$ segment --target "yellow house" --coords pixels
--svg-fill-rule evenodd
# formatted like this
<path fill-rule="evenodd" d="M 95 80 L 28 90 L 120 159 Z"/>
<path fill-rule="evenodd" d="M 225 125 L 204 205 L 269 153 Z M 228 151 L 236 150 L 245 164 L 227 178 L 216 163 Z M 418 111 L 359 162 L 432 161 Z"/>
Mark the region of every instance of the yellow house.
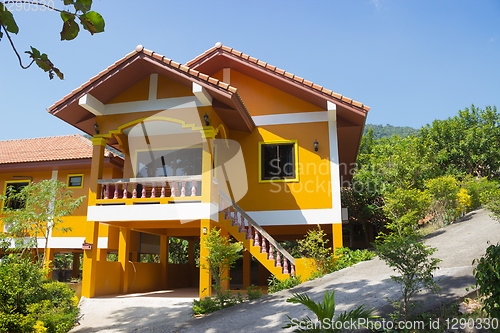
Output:
<path fill-rule="evenodd" d="M 74 173 L 85 174 L 83 190 L 87 191 L 87 213 L 71 217 L 83 245 L 83 296 L 92 297 L 99 295 L 155 290 L 175 287 L 199 285 L 200 297 L 210 295 L 211 278 L 207 270 L 194 268 L 194 245 L 215 226 L 242 243 L 245 249 L 243 260 L 243 287 L 250 285 L 251 257 L 280 280 L 296 273 L 307 277 L 309 269 L 302 259 L 294 259 L 278 242 L 303 238 L 307 230 L 320 226 L 328 233 L 334 247 L 342 247 L 342 211 L 339 192 L 342 184 L 350 180 L 350 173 L 355 162 L 368 110 L 367 106 L 252 57 L 217 43 L 214 47 L 184 65 L 139 46 L 133 51 L 50 107 L 49 112 L 93 137 L 92 167 Z M 189 239 L 189 265 L 181 267 L 168 264 L 168 237 Z M 123 169 L 109 168 L 105 151 L 106 144 L 124 153 Z M 145 263 L 137 261 L 137 253 L 145 252 L 159 254 L 160 263 Z M 106 253 L 118 253 L 118 262 L 106 261 Z M 208 251 L 200 244 L 200 262 Z"/>

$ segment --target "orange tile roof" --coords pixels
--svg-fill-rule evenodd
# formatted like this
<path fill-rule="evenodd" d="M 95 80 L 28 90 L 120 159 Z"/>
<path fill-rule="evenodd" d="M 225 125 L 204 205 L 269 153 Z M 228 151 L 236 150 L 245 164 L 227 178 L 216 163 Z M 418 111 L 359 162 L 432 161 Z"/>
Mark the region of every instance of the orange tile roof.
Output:
<path fill-rule="evenodd" d="M 89 86 L 95 81 L 99 79 L 133 56 L 138 53 L 143 53 L 153 58 L 162 62 L 168 66 L 179 70 L 187 74 L 192 77 L 198 78 L 212 85 L 237 94 L 237 88 L 229 85 L 217 79 L 213 78 L 198 71 L 191 69 L 187 66 L 181 64 L 145 48 L 141 45 L 138 45 L 135 51 L 130 52 L 130 53 L 93 77 L 79 87 L 75 89 L 69 94 L 65 96 L 48 108 L 49 113 L 56 107 L 64 102 L 75 94 Z"/>
<path fill-rule="evenodd" d="M 93 149 L 91 141 L 78 133 L 73 135 L 59 136 L 14 140 L 0 141 L 0 164 L 4 164 L 47 161 L 68 160 L 83 159 L 92 158 L 92 153 Z M 110 151 L 106 150 L 104 155 L 109 157 Z"/>
<path fill-rule="evenodd" d="M 293 74 L 280 69 L 267 63 L 226 46 L 225 46 L 220 43 L 216 43 L 216 45 L 192 60 L 186 63 L 188 67 L 195 63 L 204 57 L 219 49 L 230 54 L 245 60 L 248 62 L 264 68 L 271 73 L 285 77 L 297 84 L 300 84 L 312 89 L 333 97 L 344 102 L 359 108 L 365 111 L 369 111 L 370 107 L 334 92 L 304 79 Z"/>

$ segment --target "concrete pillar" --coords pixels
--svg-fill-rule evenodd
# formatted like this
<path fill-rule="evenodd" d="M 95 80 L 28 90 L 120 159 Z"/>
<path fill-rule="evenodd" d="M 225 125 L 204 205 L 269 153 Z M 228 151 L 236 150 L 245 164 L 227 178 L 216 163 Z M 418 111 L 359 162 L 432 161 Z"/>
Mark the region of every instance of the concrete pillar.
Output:
<path fill-rule="evenodd" d="M 195 242 L 189 239 L 188 244 L 188 263 L 190 267 L 190 274 L 193 278 L 191 282 L 191 286 L 196 284 L 196 278 L 195 274 L 196 270 L 195 259 Z"/>
<path fill-rule="evenodd" d="M 169 241 L 169 237 L 161 234 L 160 239 L 160 263 L 162 266 L 161 273 L 162 271 L 162 277 L 161 275 L 162 283 L 162 288 L 167 290 L 168 286 L 168 268 L 169 254 L 168 249 Z"/>
<path fill-rule="evenodd" d="M 91 249 L 84 250 L 82 289 L 82 296 L 89 298 L 94 297 L 95 293 L 96 270 L 97 264 L 97 249 L 99 225 L 99 221 L 87 221 L 85 242 L 93 244 L 92 245 Z M 109 140 L 102 138 L 92 138 L 93 147 L 93 151 L 91 169 L 88 201 L 88 205 L 91 206 L 96 205 L 96 201 L 100 192 L 100 185 L 96 182 L 102 178 L 105 146 Z"/>
<path fill-rule="evenodd" d="M 251 285 L 251 255 L 249 251 L 244 250 L 243 253 L 243 288 L 245 288 L 245 289 Z"/>
<path fill-rule="evenodd" d="M 47 274 L 47 279 L 52 279 L 53 264 L 54 256 L 54 250 L 50 248 L 47 248 L 44 259 L 44 267 L 49 268 L 49 270 Z"/>
<path fill-rule="evenodd" d="M 259 286 L 267 286 L 268 284 L 268 280 L 270 276 L 270 272 L 268 271 L 266 267 L 265 267 L 259 262 L 258 272 L 259 282 Z"/>
<path fill-rule="evenodd" d="M 202 219 L 200 222 L 200 272 L 199 289 L 199 293 L 200 299 L 211 296 L 211 276 L 210 272 L 208 268 L 208 263 L 206 259 L 209 253 L 207 248 L 205 246 L 203 240 L 210 233 L 211 227 L 211 219 Z"/>
<path fill-rule="evenodd" d="M 336 223 L 332 224 L 332 243 L 333 241 L 332 247 L 333 251 L 343 246 L 342 229 L 342 224 L 340 223 Z"/>
<path fill-rule="evenodd" d="M 226 267 L 226 269 L 225 273 L 221 276 L 222 280 L 221 283 L 222 291 L 225 292 L 226 290 L 230 290 L 230 267 Z M 221 237 L 228 237 L 228 231 L 222 228 L 220 234 Z"/>
<path fill-rule="evenodd" d="M 100 261 L 107 261 L 107 251 L 108 253 L 107 249 L 98 249 L 97 254 L 97 260 Z"/>
<path fill-rule="evenodd" d="M 129 259 L 130 235 L 130 228 L 121 227 L 119 233 L 119 239 L 118 260 L 121 264 L 120 287 L 120 292 L 125 295 L 128 291 L 129 283 L 128 275 Z"/>

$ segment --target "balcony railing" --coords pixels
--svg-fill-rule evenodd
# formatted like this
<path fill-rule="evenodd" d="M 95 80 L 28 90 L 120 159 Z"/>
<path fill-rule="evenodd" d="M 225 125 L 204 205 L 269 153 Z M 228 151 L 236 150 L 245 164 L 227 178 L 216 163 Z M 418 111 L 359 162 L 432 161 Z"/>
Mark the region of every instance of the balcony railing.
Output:
<path fill-rule="evenodd" d="M 173 198 L 186 198 L 201 197 L 201 185 L 202 175 L 194 175 L 192 176 L 182 176 L 160 177 L 113 179 L 102 179 L 97 181 L 101 186 L 100 200 L 142 199 Z"/>

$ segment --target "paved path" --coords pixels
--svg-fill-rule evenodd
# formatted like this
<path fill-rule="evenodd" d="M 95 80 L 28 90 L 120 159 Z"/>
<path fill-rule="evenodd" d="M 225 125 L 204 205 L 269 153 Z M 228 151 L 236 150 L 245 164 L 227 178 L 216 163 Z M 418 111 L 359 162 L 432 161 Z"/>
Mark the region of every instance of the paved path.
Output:
<path fill-rule="evenodd" d="M 280 328 L 287 315 L 293 318 L 299 318 L 312 313 L 304 311 L 304 306 L 284 302 L 295 292 L 305 292 L 316 301 L 322 300 L 324 290 L 335 290 L 335 301 L 339 312 L 352 309 L 362 304 L 376 308 L 379 315 L 385 315 L 391 311 L 385 298 L 397 298 L 400 288 L 389 279 L 393 272 L 383 261 L 376 258 L 371 260 L 300 285 L 292 289 L 265 296 L 257 300 L 239 305 L 216 312 L 201 318 L 191 318 L 190 313 L 190 304 L 197 290 L 178 290 L 175 298 L 165 298 L 163 293 L 153 293 L 86 299 L 82 306 L 82 311 L 85 315 L 81 325 L 72 331 L 77 332 L 207 332 L 211 333 L 234 332 L 285 332 Z M 424 310 L 430 310 L 440 306 L 441 302 L 452 301 L 467 294 L 465 288 L 474 284 L 472 260 L 481 257 L 485 252 L 489 241 L 495 244 L 500 241 L 500 223 L 492 220 L 484 210 L 470 212 L 465 218 L 426 237 L 426 244 L 439 248 L 434 256 L 443 260 L 437 273 L 442 293 L 440 297 L 434 295 L 424 294 L 420 296 Z"/>
<path fill-rule="evenodd" d="M 400 292 L 398 286 L 389 277 L 395 273 L 382 261 L 376 258 L 369 261 L 360 263 L 354 266 L 328 275 L 316 280 L 304 283 L 294 288 L 263 297 L 255 301 L 219 311 L 202 318 L 193 319 L 184 324 L 180 332 L 208 332 L 212 333 L 227 332 L 285 332 L 280 328 L 287 315 L 293 318 L 300 318 L 308 315 L 315 318 L 312 313 L 304 311 L 305 306 L 284 302 L 295 292 L 305 292 L 316 301 L 322 300 L 324 290 L 335 290 L 336 310 L 340 312 L 352 309 L 364 303 L 370 308 L 375 307 L 379 315 L 385 315 L 391 311 L 385 298 L 395 299 Z M 442 294 L 439 298 L 434 295 L 424 294 L 419 298 L 424 300 L 423 310 L 431 310 L 440 306 L 441 302 L 452 301 L 467 294 L 465 288 L 475 283 L 472 273 L 472 259 L 482 257 L 488 245 L 488 241 L 495 244 L 500 241 L 500 223 L 492 220 L 484 210 L 478 210 L 470 213 L 460 221 L 426 236 L 426 244 L 439 248 L 434 256 L 443 260 L 437 273 Z"/>

